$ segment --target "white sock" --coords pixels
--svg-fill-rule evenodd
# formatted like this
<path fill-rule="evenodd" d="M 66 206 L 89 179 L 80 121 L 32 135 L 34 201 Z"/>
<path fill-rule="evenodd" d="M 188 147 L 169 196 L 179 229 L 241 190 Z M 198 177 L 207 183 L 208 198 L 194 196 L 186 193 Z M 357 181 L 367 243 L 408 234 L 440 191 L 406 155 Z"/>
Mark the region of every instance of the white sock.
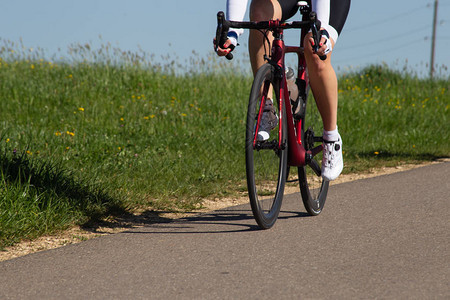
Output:
<path fill-rule="evenodd" d="M 323 133 L 323 139 L 327 141 L 338 141 L 339 137 L 338 129 L 336 126 L 336 129 L 331 131 L 328 131 L 324 130 Z"/>

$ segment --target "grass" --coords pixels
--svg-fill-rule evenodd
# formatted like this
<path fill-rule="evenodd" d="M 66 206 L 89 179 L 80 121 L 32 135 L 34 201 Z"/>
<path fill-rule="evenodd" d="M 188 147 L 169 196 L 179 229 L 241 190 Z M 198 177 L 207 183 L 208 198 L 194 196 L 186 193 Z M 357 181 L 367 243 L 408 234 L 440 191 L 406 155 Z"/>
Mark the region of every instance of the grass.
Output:
<path fill-rule="evenodd" d="M 102 191 L 99 187 L 95 187 L 93 183 L 80 178 L 76 179 L 72 174 L 61 166 L 47 162 L 40 162 L 36 160 L 30 160 L 26 151 L 21 154 L 14 153 L 10 154 L 2 152 L 0 156 L 1 179 L 0 202 L 0 222 L 1 226 L 0 241 L 11 244 L 25 238 L 32 238 L 59 229 L 63 229 L 74 222 L 81 222 L 107 215 L 112 215 L 124 212 L 123 204 Z"/>
<path fill-rule="evenodd" d="M 211 58 L 205 61 L 193 59 L 189 68 L 179 73 L 177 64 L 169 60 L 166 65 L 152 64 L 152 57 L 144 54 L 125 53 L 108 45 L 96 50 L 90 49 L 89 45 L 75 45 L 71 51 L 71 59 L 49 60 L 38 50 L 22 50 L 20 46 L 8 44 L 0 52 L 0 98 L 2 102 L 0 144 L 0 249 L 25 238 L 31 238 L 109 215 L 144 207 L 157 210 L 190 210 L 201 206 L 204 198 L 232 195 L 245 189 L 244 134 L 247 99 L 252 79 L 247 73 L 223 72 L 223 66 Z M 391 70 L 385 66 L 371 66 L 359 72 L 340 77 L 339 128 L 344 141 L 345 172 L 360 172 L 372 167 L 435 159 L 450 155 L 448 109 L 450 96 L 448 79 L 427 80 Z"/>
<path fill-rule="evenodd" d="M 435 80 L 419 79 L 408 74 L 391 70 L 386 66 L 372 66 L 365 69 L 360 74 L 350 74 L 340 78 L 340 91 L 339 124 L 345 144 L 345 157 L 348 162 L 346 172 L 359 171 L 373 165 L 397 164 L 399 162 L 411 162 L 435 159 L 439 157 L 448 157 L 450 153 L 449 123 L 450 85 L 448 78 Z"/>

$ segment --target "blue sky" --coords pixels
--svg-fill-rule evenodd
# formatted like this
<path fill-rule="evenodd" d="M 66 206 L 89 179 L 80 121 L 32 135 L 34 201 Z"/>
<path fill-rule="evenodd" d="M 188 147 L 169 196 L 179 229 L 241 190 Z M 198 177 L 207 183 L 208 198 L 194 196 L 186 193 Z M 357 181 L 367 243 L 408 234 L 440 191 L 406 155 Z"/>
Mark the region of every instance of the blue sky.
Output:
<path fill-rule="evenodd" d="M 30 0 L 1 0 L 0 5 L 0 39 L 18 42 L 21 38 L 25 47 L 35 48 L 42 47 L 48 55 L 66 52 L 68 45 L 75 43 L 89 43 L 94 46 L 100 43 L 109 43 L 124 50 L 136 51 L 140 46 L 146 53 L 154 54 L 156 60 L 168 54 L 182 62 L 191 57 L 193 50 L 201 56 L 211 53 L 217 11 L 225 9 L 225 0 L 196 0 L 192 1 L 180 0 L 165 1 L 145 0 L 46 0 L 42 1 Z M 385 63 L 398 67 L 404 67 L 406 60 L 409 67 L 423 73 L 427 72 L 430 59 L 432 21 L 434 0 L 417 1 L 405 0 L 393 0 L 364 1 L 354 0 L 346 25 L 335 50 L 334 63 L 339 72 L 373 63 Z M 439 0 L 436 54 L 435 63 L 450 65 L 450 0 Z M 242 45 L 235 55 L 243 55 L 246 51 L 247 33 L 240 40 Z M 287 42 L 295 43 L 297 39 L 296 35 L 286 34 Z"/>

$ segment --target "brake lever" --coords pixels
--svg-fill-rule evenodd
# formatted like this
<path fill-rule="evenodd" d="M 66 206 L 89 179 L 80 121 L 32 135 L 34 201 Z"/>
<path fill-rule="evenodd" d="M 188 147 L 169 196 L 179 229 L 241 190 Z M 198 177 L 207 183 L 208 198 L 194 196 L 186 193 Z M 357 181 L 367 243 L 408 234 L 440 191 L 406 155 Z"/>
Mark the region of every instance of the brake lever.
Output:
<path fill-rule="evenodd" d="M 313 50 L 317 53 L 319 49 L 319 46 L 321 37 L 319 33 L 320 27 L 321 29 L 321 24 L 320 20 L 317 19 L 317 16 L 315 12 L 310 12 L 310 21 L 312 21 L 311 30 L 312 32 L 312 36 L 314 41 Z M 326 60 L 327 56 L 328 55 L 324 55 L 320 56 L 319 54 L 319 58 L 322 60 Z"/>
<path fill-rule="evenodd" d="M 220 11 L 217 15 L 217 21 L 216 38 L 215 51 L 217 52 L 218 47 L 220 46 L 220 47 L 225 49 L 223 46 L 227 40 L 228 38 L 227 36 L 229 28 L 225 21 L 225 17 L 224 12 Z M 233 54 L 231 52 L 226 55 L 226 59 L 230 60 L 233 58 Z M 234 49 L 234 45 L 230 45 L 229 49 L 233 50 Z"/>

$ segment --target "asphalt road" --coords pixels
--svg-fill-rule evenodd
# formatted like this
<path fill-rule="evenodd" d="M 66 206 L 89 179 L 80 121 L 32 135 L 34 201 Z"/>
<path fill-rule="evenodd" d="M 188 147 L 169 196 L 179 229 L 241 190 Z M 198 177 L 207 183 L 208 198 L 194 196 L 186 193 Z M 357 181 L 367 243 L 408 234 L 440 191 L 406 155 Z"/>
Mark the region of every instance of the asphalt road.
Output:
<path fill-rule="evenodd" d="M 151 224 L 122 233 L 99 238 L 53 250 L 37 253 L 0 263 L 0 299 L 270 299 L 278 298 L 339 299 L 372 298 L 395 299 L 450 299 L 450 228 L 449 223 L 450 201 L 450 163 L 442 163 L 403 172 L 331 186 L 324 212 L 316 217 L 307 217 L 298 194 L 286 195 L 279 220 L 271 230 L 258 230 L 248 204 L 207 214 L 165 223 Z"/>

